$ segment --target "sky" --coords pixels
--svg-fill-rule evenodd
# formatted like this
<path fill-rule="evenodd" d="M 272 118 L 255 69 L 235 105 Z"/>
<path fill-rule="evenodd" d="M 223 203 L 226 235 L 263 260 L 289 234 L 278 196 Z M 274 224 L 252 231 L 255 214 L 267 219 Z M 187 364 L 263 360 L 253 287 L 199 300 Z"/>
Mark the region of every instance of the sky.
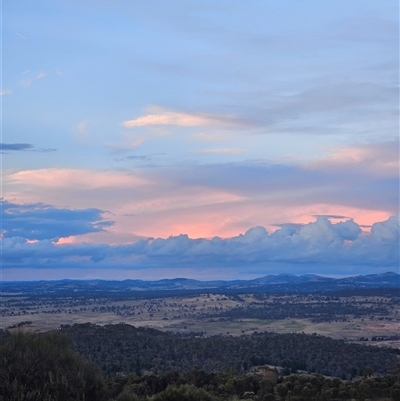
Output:
<path fill-rule="evenodd" d="M 183 277 L 202 279 L 246 279 L 281 273 L 341 276 L 399 271 L 399 5 L 397 0 L 212 1 L 204 0 L 167 1 L 103 0 L 21 0 L 2 3 L 1 162 L 1 242 L 2 280 L 31 280 L 71 278 L 148 279 Z"/>

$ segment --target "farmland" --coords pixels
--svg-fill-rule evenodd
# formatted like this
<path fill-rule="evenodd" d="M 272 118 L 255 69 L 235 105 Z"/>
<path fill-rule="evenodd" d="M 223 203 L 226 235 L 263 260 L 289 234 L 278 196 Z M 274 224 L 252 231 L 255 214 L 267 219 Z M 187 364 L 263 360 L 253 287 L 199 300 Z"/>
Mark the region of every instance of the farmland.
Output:
<path fill-rule="evenodd" d="M 399 296 L 397 289 L 370 289 L 366 290 L 354 289 L 353 291 L 309 293 L 275 293 L 263 294 L 244 291 L 242 293 L 226 291 L 195 291 L 183 294 L 173 292 L 160 296 L 154 295 L 145 297 L 138 293 L 121 295 L 115 293 L 84 295 L 80 292 L 67 294 L 39 295 L 8 294 L 4 296 L 1 308 L 1 320 L 2 328 L 16 329 L 18 327 L 31 331 L 45 331 L 58 328 L 62 325 L 88 322 L 101 325 L 124 323 L 139 327 L 145 327 L 178 333 L 201 333 L 208 336 L 215 335 L 233 335 L 252 334 L 256 332 L 294 333 L 319 334 L 333 338 L 379 345 L 398 347 L 400 338 L 397 336 L 400 331 Z"/>

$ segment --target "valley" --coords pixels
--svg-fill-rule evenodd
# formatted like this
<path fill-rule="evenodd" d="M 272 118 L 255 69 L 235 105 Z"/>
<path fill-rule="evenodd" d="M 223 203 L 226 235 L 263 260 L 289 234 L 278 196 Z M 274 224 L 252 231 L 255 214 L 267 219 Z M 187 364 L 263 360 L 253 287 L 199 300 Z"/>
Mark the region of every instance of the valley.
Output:
<path fill-rule="evenodd" d="M 51 282 L 38 283 L 29 291 L 25 288 L 3 285 L 1 312 L 1 328 L 38 332 L 56 329 L 63 325 L 90 323 L 101 325 L 123 323 L 139 327 L 155 328 L 163 331 L 182 334 L 199 333 L 203 336 L 222 335 L 238 336 L 260 332 L 317 334 L 347 341 L 379 346 L 399 347 L 400 336 L 399 291 L 397 287 L 373 287 L 357 286 L 353 288 L 337 289 L 333 284 L 331 290 L 320 290 L 317 282 L 314 288 L 300 283 L 284 283 L 282 279 L 280 284 L 256 287 L 244 284 L 209 288 L 198 288 L 198 284 L 191 288 L 150 288 L 127 291 L 121 283 L 121 292 L 115 291 L 116 281 L 111 287 L 105 283 L 86 283 L 82 282 L 59 285 Z"/>

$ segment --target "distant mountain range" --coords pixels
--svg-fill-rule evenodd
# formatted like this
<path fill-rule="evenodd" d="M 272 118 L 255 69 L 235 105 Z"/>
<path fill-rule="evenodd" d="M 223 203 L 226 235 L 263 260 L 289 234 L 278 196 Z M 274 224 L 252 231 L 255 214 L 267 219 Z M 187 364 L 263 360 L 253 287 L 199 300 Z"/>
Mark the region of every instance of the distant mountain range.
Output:
<path fill-rule="evenodd" d="M 107 280 L 70 280 L 19 282 L 3 282 L 1 290 L 2 294 L 20 293 L 36 295 L 42 294 L 73 293 L 82 292 L 121 293 L 144 292 L 148 293 L 161 292 L 182 292 L 204 290 L 232 291 L 236 292 L 253 290 L 259 292 L 276 292 L 291 291 L 295 292 L 318 291 L 330 291 L 355 288 L 363 288 L 400 287 L 400 275 L 393 272 L 388 272 L 383 274 L 361 275 L 337 279 L 310 274 L 297 276 L 289 274 L 269 275 L 251 280 L 238 280 L 226 281 L 222 280 L 204 281 L 183 278 L 165 279 L 154 281 L 133 280 L 129 279 L 121 281 Z"/>

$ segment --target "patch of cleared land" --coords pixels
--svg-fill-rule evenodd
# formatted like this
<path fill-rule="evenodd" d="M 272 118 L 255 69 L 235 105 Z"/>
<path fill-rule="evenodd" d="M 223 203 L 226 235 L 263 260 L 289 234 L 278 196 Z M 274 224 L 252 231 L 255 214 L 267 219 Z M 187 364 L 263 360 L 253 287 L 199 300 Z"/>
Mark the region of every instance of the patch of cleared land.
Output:
<path fill-rule="evenodd" d="M 1 309 L 1 328 L 21 325 L 11 330 L 23 328 L 32 331 L 44 331 L 57 328 L 61 325 L 89 322 L 102 325 L 109 324 L 125 323 L 137 326 L 151 327 L 166 331 L 186 333 L 193 332 L 201 332 L 206 335 L 234 335 L 251 334 L 255 332 L 270 331 L 280 333 L 303 332 L 307 334 L 315 333 L 334 338 L 352 341 L 368 338 L 371 345 L 400 347 L 400 340 L 387 338 L 400 334 L 400 316 L 398 312 L 398 299 L 379 297 L 346 297 L 333 299 L 304 295 L 289 295 L 271 296 L 262 299 L 253 294 L 243 294 L 239 296 L 226 296 L 219 294 L 199 294 L 192 296 L 172 296 L 164 298 L 144 299 L 127 299 L 123 301 L 116 301 L 109 298 L 99 299 L 62 298 L 58 297 L 42 298 L 27 298 L 16 295 L 3 298 Z M 362 315 L 347 314 L 333 315 L 332 319 L 318 321 L 318 314 L 312 319 L 299 316 L 280 318 L 256 318 L 224 316 L 228 311 L 262 310 L 267 307 L 270 315 L 276 310 L 295 311 L 299 305 L 320 307 L 325 304 L 328 308 L 345 307 L 352 311 L 356 307 L 362 311 Z M 372 337 L 377 337 L 376 341 L 371 341 Z M 23 324 L 20 322 L 32 322 Z"/>

